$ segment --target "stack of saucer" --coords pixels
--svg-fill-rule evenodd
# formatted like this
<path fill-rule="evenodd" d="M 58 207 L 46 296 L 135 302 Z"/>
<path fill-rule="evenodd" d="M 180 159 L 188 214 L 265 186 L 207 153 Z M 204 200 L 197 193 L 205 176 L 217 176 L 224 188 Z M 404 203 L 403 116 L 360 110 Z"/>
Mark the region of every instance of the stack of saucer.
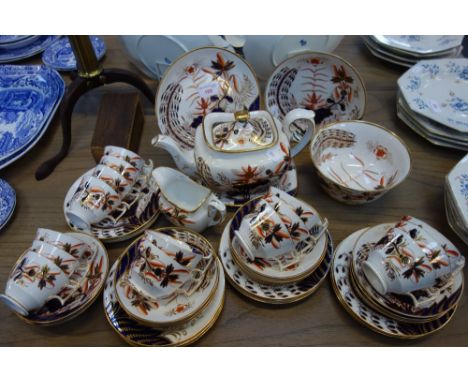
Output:
<path fill-rule="evenodd" d="M 0 300 L 29 323 L 41 325 L 49 325 L 63 322 L 75 317 L 84 311 L 96 298 L 102 289 L 107 274 L 109 263 L 107 252 L 100 242 L 89 235 L 76 233 L 62 233 L 40 228 L 30 248 L 20 257 L 10 273 L 4 294 L 0 295 Z"/>
<path fill-rule="evenodd" d="M 397 115 L 410 128 L 430 142 L 436 145 L 468 151 L 468 59 L 464 58 L 456 59 L 438 59 L 422 61 L 412 67 L 400 77 L 398 81 L 399 93 L 397 103 Z"/>
<path fill-rule="evenodd" d="M 370 36 L 363 36 L 364 43 L 369 50 L 374 56 L 391 63 L 406 67 L 411 67 L 419 61 L 424 59 L 445 58 L 458 57 L 463 49 L 462 44 L 464 36 L 432 35 L 372 35 Z"/>
<path fill-rule="evenodd" d="M 267 303 L 282 304 L 298 301 L 313 293 L 329 271 L 332 244 L 327 228 L 328 223 L 311 206 L 272 186 L 266 195 L 252 200 L 240 208 L 226 226 L 220 244 L 220 256 L 230 283 L 243 294 L 255 300 Z"/>
<path fill-rule="evenodd" d="M 332 284 L 338 299 L 349 313 L 360 322 L 376 332 L 389 336 L 408 339 L 417 338 L 435 332 L 447 324 L 453 316 L 462 295 L 464 285 L 463 270 L 465 259 L 447 238 L 426 223 L 415 218 L 406 216 L 396 223 L 382 224 L 353 233 L 338 246 L 333 259 Z"/>
<path fill-rule="evenodd" d="M 464 242 L 468 245 L 468 155 L 466 155 L 450 172 L 447 176 L 445 186 L 445 203 L 447 219 L 451 227 Z"/>
<path fill-rule="evenodd" d="M 159 213 L 157 197 L 157 191 L 149 186 L 153 166 L 151 160 L 148 165 L 139 155 L 123 148 L 112 146 L 107 146 L 104 151 L 104 155 L 96 167 L 88 171 L 75 181 L 67 193 L 64 203 L 64 212 L 67 223 L 75 231 L 89 233 L 106 242 L 115 242 L 128 239 L 139 234 L 147 227 L 154 223 Z"/>
<path fill-rule="evenodd" d="M 33 56 L 42 52 L 49 46 L 60 38 L 60 36 L 46 35 L 0 35 L 0 63 L 12 62 L 25 59 Z"/>
<path fill-rule="evenodd" d="M 115 263 L 109 275 L 104 294 L 104 302 L 106 315 L 111 325 L 125 341 L 138 345 L 185 345 L 198 339 L 213 325 L 222 310 L 224 298 L 224 276 L 221 265 L 214 250 L 208 241 L 200 235 L 185 228 L 167 228 L 154 231 L 147 230 L 144 235 L 133 242 Z"/>

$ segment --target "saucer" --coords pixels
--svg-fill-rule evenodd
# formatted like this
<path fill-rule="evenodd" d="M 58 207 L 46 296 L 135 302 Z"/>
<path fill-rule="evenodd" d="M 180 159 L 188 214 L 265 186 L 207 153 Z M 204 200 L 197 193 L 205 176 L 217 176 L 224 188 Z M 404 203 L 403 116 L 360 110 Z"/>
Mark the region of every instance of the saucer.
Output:
<path fill-rule="evenodd" d="M 76 64 L 76 60 L 68 38 L 64 37 L 55 42 L 44 51 L 42 55 L 42 61 L 48 66 L 60 71 L 72 71 L 77 69 Z M 100 37 L 94 36 L 89 36 L 98 61 L 102 59 L 106 52 L 106 46 L 104 42 Z"/>
<path fill-rule="evenodd" d="M 158 197 L 158 191 L 156 191 L 146 183 L 137 183 L 129 194 L 123 200 L 131 205 L 130 209 L 116 222 L 106 218 L 99 222 L 91 225 L 91 229 L 87 231 L 82 230 L 72 224 L 65 213 L 65 218 L 69 227 L 78 232 L 84 232 L 92 235 L 105 243 L 111 243 L 124 241 L 136 236 L 146 229 L 153 225 L 159 216 Z M 92 175 L 94 169 L 90 169 L 81 177 L 76 180 L 67 192 L 64 202 L 64 212 L 67 211 L 70 201 L 75 191 L 86 179 Z M 113 212 L 118 216 L 119 212 Z"/>
<path fill-rule="evenodd" d="M 321 263 L 326 255 L 328 246 L 327 243 L 328 239 L 326 235 L 322 236 L 314 247 L 301 257 L 300 262 L 293 267 L 289 267 L 283 270 L 278 269 L 276 265 L 266 259 L 260 258 L 256 258 L 252 261 L 242 249 L 232 244 L 234 237 L 234 231 L 239 228 L 245 215 L 249 214 L 263 198 L 257 198 L 243 205 L 234 215 L 229 224 L 229 239 L 231 255 L 235 263 L 247 276 L 253 280 L 269 284 L 281 284 L 292 283 L 303 279 L 315 271 L 315 270 Z M 315 214 L 319 215 L 311 206 L 307 207 Z"/>
<path fill-rule="evenodd" d="M 15 191 L 8 182 L 0 178 L 0 230 L 5 226 L 12 216 L 16 205 L 16 195 Z"/>
<path fill-rule="evenodd" d="M 160 81 L 157 92 L 155 106 L 157 124 L 162 134 L 170 135 L 183 149 L 194 149 L 196 129 L 201 126 L 203 118 L 206 114 L 213 112 L 232 112 L 244 110 L 259 110 L 259 85 L 254 73 L 249 64 L 236 54 L 225 49 L 214 47 L 204 47 L 189 51 L 174 61 L 166 71 Z"/>
<path fill-rule="evenodd" d="M 297 168 L 293 161 L 291 161 L 291 165 L 288 169 L 282 176 L 277 183 L 272 183 L 261 186 L 255 189 L 251 188 L 239 191 L 235 189 L 228 192 L 216 193 L 216 196 L 228 207 L 239 207 L 251 200 L 259 197 L 265 194 L 268 190 L 270 186 L 274 186 L 291 195 L 296 195 L 298 187 Z"/>
<path fill-rule="evenodd" d="M 402 320 L 413 320 L 427 321 L 439 317 L 455 307 L 459 302 L 462 295 L 464 281 L 462 272 L 457 273 L 453 282 L 453 286 L 448 288 L 436 301 L 428 306 L 424 305 L 427 298 L 423 293 L 414 293 L 412 294 L 421 306 L 419 308 L 414 306 L 409 296 L 401 295 L 393 293 L 388 293 L 384 295 L 379 294 L 369 283 L 362 270 L 362 263 L 367 257 L 372 248 L 374 243 L 384 236 L 389 229 L 395 226 L 396 222 L 378 225 L 363 232 L 361 236 L 356 239 L 354 253 L 350 266 L 351 272 L 355 277 L 357 283 L 361 286 L 362 292 L 382 309 L 384 309 L 386 315 L 400 315 Z M 418 220 L 417 224 L 422 223 L 425 230 L 433 234 L 435 230 L 425 223 Z M 445 240 L 443 242 L 450 246 L 450 244 Z M 439 233 L 436 237 L 441 237 Z"/>
<path fill-rule="evenodd" d="M 168 303 L 164 305 L 134 287 L 128 281 L 128 277 L 129 271 L 133 263 L 140 254 L 138 249 L 141 238 L 128 248 L 123 256 L 124 261 L 117 260 L 118 265 L 116 270 L 114 284 L 117 299 L 121 308 L 133 319 L 150 326 L 163 327 L 176 325 L 188 320 L 204 309 L 204 308 L 211 300 L 217 289 L 219 278 L 218 269 L 215 263 L 211 262 L 205 276 L 204 280 L 196 292 L 189 297 L 180 295 L 171 299 Z M 169 230 L 163 230 L 162 232 L 170 231 L 172 236 L 174 234 L 176 239 L 185 239 L 188 237 L 192 240 L 186 243 L 193 247 L 202 250 L 199 246 L 205 243 L 199 243 L 201 237 L 190 235 L 186 235 L 189 231 L 174 228 Z M 215 250 L 211 248 L 213 259 L 216 257 Z"/>
<path fill-rule="evenodd" d="M 440 54 L 451 49 L 459 47 L 462 43 L 464 35 L 455 36 L 445 35 L 371 35 L 371 40 L 396 52 L 403 52 L 403 53 L 420 59 L 433 54 Z"/>
<path fill-rule="evenodd" d="M 358 297 L 354 290 L 350 281 L 350 270 L 353 254 L 353 250 L 356 241 L 366 230 L 365 228 L 350 235 L 339 244 L 334 253 L 332 267 L 331 278 L 333 289 L 339 301 L 350 315 L 360 323 L 372 330 L 382 335 L 403 339 L 413 339 L 422 337 L 433 333 L 443 328 L 451 319 L 457 307 L 456 306 L 451 310 L 439 318 L 428 323 L 412 324 L 397 321 L 379 313 L 368 306 Z"/>
<path fill-rule="evenodd" d="M 42 52 L 49 46 L 60 38 L 60 36 L 48 35 L 43 35 L 36 38 L 31 38 L 26 46 L 21 46 L 9 49 L 8 48 L 0 49 L 0 63 L 4 63 L 17 61 L 25 59 L 33 56 Z"/>
<path fill-rule="evenodd" d="M 329 271 L 333 254 L 333 244 L 330 233 L 327 230 L 327 252 L 323 260 L 316 270 L 310 275 L 304 279 L 298 282 L 281 285 L 269 285 L 259 283 L 251 279 L 237 266 L 232 257 L 229 242 L 229 228 L 232 221 L 228 221 L 224 230 L 220 241 L 219 252 L 219 256 L 223 265 L 228 280 L 234 288 L 247 297 L 260 302 L 271 304 L 285 304 L 299 301 L 309 296 L 314 293 L 326 278 Z"/>
<path fill-rule="evenodd" d="M 92 247 L 95 246 L 97 250 L 96 256 L 91 256 L 78 267 L 70 279 L 77 283 L 59 292 L 60 297 L 66 299 L 66 303 L 55 310 L 53 304 L 47 304 L 42 308 L 38 310 L 30 312 L 28 316 L 24 317 L 18 314 L 16 315 L 29 324 L 40 325 L 52 325 L 62 323 L 76 317 L 87 309 L 96 299 L 100 293 L 104 285 L 109 268 L 109 260 L 107 252 L 105 248 L 100 241 L 89 235 L 81 233 L 67 232 L 67 234 L 86 243 Z"/>
<path fill-rule="evenodd" d="M 224 305 L 225 287 L 225 279 L 220 260 L 216 259 L 217 272 L 219 276 L 218 286 L 212 300 L 205 309 L 188 321 L 178 326 L 162 329 L 146 326 L 131 318 L 122 308 L 117 300 L 114 281 L 117 268 L 119 262 L 115 262 L 111 269 L 107 278 L 103 293 L 103 299 L 105 315 L 110 325 L 119 335 L 124 340 L 131 345 L 144 346 L 177 346 L 188 345 L 196 341 L 204 335 L 214 324 L 220 315 Z M 128 254 L 126 250 L 119 261 L 122 262 Z M 135 245 L 138 240 L 135 240 L 129 248 Z"/>

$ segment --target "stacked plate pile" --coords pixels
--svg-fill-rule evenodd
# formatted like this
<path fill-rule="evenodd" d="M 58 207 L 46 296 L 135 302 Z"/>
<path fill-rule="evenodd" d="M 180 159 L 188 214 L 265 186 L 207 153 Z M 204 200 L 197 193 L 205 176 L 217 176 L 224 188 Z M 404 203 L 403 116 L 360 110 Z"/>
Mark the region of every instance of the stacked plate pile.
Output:
<path fill-rule="evenodd" d="M 60 36 L 23 35 L 0 35 L 0 63 L 7 63 L 25 59 L 40 53 L 53 43 L 58 40 Z"/>
<path fill-rule="evenodd" d="M 445 192 L 445 199 L 447 220 L 452 228 L 463 241 L 468 245 L 468 154 L 458 163 L 446 177 Z"/>
<path fill-rule="evenodd" d="M 409 68 L 421 60 L 427 59 L 456 57 L 460 55 L 463 48 L 461 44 L 464 36 L 457 36 L 441 35 L 437 36 L 433 35 L 374 35 L 370 36 L 363 36 L 364 43 L 373 55 L 385 61 Z"/>
<path fill-rule="evenodd" d="M 464 286 L 463 269 L 465 260 L 452 243 L 439 232 L 424 222 L 415 218 L 406 216 L 401 221 L 387 224 L 382 224 L 353 233 L 338 246 L 334 256 L 332 271 L 332 285 L 339 300 L 348 312 L 362 324 L 379 333 L 387 336 L 410 339 L 428 335 L 444 327 L 451 319 L 461 298 Z"/>
<path fill-rule="evenodd" d="M 135 345 L 184 345 L 194 342 L 210 329 L 219 316 L 224 304 L 225 281 L 222 267 L 211 244 L 201 235 L 183 228 L 164 228 L 153 231 L 148 231 L 130 245 L 115 263 L 109 274 L 104 292 L 104 303 L 106 316 L 113 329 L 126 341 Z"/>
<path fill-rule="evenodd" d="M 65 85 L 60 75 L 54 70 L 43 66 L 25 65 L 0 65 L 0 169 L 5 167 L 21 157 L 35 145 L 45 132 L 64 94 Z"/>
<path fill-rule="evenodd" d="M 413 130 L 430 142 L 436 145 L 468 151 L 468 59 L 463 58 L 455 59 L 438 59 L 421 61 L 401 76 L 398 81 L 399 93 L 397 99 L 397 113 L 399 118 Z"/>
<path fill-rule="evenodd" d="M 266 195 L 252 200 L 237 210 L 231 221 L 227 224 L 221 239 L 219 253 L 228 279 L 239 292 L 254 300 L 271 304 L 286 304 L 300 300 L 312 294 L 324 280 L 329 271 L 333 249 L 331 239 L 327 229 L 327 220 L 320 217 L 316 210 L 306 203 L 272 186 Z"/>

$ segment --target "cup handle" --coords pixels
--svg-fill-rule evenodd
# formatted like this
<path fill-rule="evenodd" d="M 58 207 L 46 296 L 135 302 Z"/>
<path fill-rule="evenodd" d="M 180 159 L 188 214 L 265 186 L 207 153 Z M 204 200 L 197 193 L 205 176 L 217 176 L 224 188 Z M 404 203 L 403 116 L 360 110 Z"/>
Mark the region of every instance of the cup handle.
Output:
<path fill-rule="evenodd" d="M 297 141 L 297 144 L 291 148 L 291 157 L 295 157 L 310 141 L 315 130 L 315 115 L 314 111 L 305 109 L 295 109 L 286 114 L 283 121 L 283 130 L 288 137 L 290 142 Z M 300 137 L 293 129 L 292 131 L 291 126 L 296 120 L 303 119 L 309 120 L 313 127 L 308 127 L 304 134 Z"/>
<path fill-rule="evenodd" d="M 219 224 L 223 221 L 226 215 L 226 206 L 219 199 L 215 198 L 213 198 L 208 204 L 208 216 L 210 219 L 209 226 L 211 226 Z"/>

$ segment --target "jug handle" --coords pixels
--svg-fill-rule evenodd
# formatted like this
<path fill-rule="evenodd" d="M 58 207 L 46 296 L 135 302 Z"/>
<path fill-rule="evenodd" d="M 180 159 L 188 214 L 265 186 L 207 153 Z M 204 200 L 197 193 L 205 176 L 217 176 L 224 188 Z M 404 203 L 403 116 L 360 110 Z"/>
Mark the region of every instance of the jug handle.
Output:
<path fill-rule="evenodd" d="M 314 111 L 305 109 L 294 109 L 286 114 L 283 121 L 283 129 L 285 133 L 288 137 L 290 142 L 294 140 L 299 139 L 296 145 L 291 148 L 291 157 L 296 156 L 310 141 L 315 130 L 315 121 L 314 119 L 315 115 Z M 291 128 L 291 125 L 298 119 L 305 119 L 311 121 L 312 127 L 307 128 L 307 129 L 302 137 L 297 137 L 294 132 Z"/>
<path fill-rule="evenodd" d="M 226 206 L 219 199 L 215 198 L 214 198 L 209 202 L 208 207 L 208 217 L 210 218 L 210 222 L 209 225 L 211 226 L 216 225 L 220 223 L 224 220 L 226 213 Z"/>

